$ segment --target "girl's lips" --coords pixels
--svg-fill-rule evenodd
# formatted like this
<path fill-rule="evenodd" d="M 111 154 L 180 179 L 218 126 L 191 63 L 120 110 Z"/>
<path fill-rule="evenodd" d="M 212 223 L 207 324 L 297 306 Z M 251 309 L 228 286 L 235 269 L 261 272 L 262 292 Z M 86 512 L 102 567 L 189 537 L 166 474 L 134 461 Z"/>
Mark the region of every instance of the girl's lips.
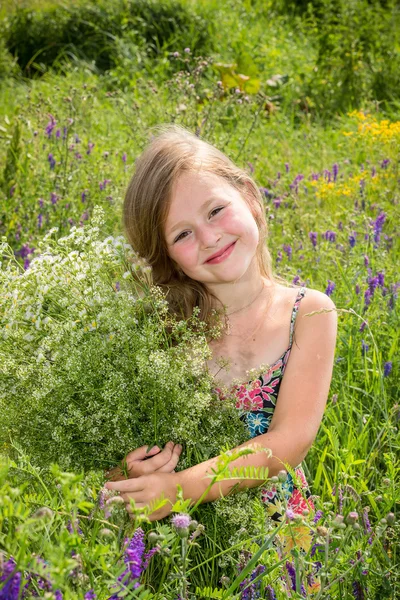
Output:
<path fill-rule="evenodd" d="M 231 244 L 220 254 L 214 258 L 212 258 L 206 261 L 206 264 L 217 264 L 225 260 L 232 252 L 236 243 L 236 241 Z"/>

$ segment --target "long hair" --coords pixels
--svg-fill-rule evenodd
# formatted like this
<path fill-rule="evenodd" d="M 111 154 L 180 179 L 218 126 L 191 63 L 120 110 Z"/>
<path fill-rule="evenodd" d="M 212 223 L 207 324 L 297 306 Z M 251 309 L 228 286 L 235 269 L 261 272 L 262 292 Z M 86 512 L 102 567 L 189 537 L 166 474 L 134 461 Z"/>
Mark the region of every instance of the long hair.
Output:
<path fill-rule="evenodd" d="M 170 312 L 189 318 L 195 306 L 200 307 L 199 318 L 209 323 L 214 308 L 221 304 L 205 285 L 186 276 L 168 254 L 164 231 L 164 226 L 170 204 L 173 185 L 183 172 L 207 172 L 220 176 L 241 193 L 252 213 L 259 231 L 259 241 L 256 252 L 260 274 L 275 283 L 279 282 L 289 287 L 289 283 L 273 273 L 271 256 L 266 244 L 268 231 L 263 202 L 259 188 L 247 172 L 234 164 L 226 155 L 210 144 L 178 125 L 157 126 L 157 134 L 151 141 L 137 160 L 135 171 L 126 192 L 123 208 L 123 224 L 127 238 L 133 249 L 152 267 L 152 282 L 166 291 Z"/>

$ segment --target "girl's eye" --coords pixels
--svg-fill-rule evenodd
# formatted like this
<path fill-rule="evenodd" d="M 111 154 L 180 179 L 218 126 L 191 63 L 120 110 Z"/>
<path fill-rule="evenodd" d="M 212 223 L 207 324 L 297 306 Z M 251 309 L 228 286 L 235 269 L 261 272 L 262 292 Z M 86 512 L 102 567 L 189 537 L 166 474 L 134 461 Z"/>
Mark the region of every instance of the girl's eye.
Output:
<path fill-rule="evenodd" d="M 181 239 L 185 239 L 183 238 L 187 236 L 183 234 L 187 234 L 190 232 L 186 231 L 185 231 L 181 233 L 174 241 L 174 243 L 180 240 Z"/>
<path fill-rule="evenodd" d="M 210 214 L 210 218 L 213 214 L 214 213 L 221 211 L 224 207 L 219 207 L 214 209 L 213 209 Z"/>

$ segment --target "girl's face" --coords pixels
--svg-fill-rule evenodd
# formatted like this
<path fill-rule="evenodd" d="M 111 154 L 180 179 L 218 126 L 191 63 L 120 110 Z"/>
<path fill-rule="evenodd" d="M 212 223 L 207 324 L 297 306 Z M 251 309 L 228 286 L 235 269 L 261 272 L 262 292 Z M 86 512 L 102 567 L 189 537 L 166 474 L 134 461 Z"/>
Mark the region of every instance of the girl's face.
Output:
<path fill-rule="evenodd" d="M 188 173 L 181 174 L 173 188 L 170 206 L 165 223 L 165 235 L 169 256 L 189 278 L 207 284 L 227 283 L 237 281 L 245 275 L 254 259 L 259 239 L 258 227 L 248 205 L 239 192 L 221 177 L 208 173 Z"/>

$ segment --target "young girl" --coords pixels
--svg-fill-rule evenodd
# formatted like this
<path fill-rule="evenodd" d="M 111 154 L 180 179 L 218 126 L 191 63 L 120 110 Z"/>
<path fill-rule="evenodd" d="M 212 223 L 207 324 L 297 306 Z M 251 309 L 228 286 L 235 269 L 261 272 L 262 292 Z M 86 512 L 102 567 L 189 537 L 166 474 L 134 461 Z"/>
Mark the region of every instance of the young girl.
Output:
<path fill-rule="evenodd" d="M 252 178 L 217 149 L 180 127 L 169 126 L 153 139 L 136 163 L 136 170 L 127 191 L 124 206 L 124 221 L 127 237 L 134 249 L 151 265 L 154 283 L 167 290 L 171 311 L 183 312 L 189 318 L 194 306 L 200 307 L 200 317 L 206 321 L 214 308 L 226 310 L 227 322 L 222 337 L 210 341 L 212 356 L 207 366 L 215 377 L 216 393 L 221 393 L 221 387 L 231 389 L 234 379 L 244 383 L 233 387 L 237 399 L 238 417 L 247 421 L 250 439 L 242 447 L 257 443 L 273 452 L 271 458 L 263 451 L 235 460 L 230 467 L 254 466 L 268 468 L 270 478 L 282 470 L 285 462 L 293 467 L 306 497 L 310 495 L 301 465 L 316 436 L 327 400 L 333 368 L 337 326 L 337 317 L 334 304 L 328 296 L 316 290 L 294 287 L 273 274 L 271 257 L 266 245 L 267 227 L 261 194 Z M 196 503 L 210 483 L 207 476 L 216 465 L 217 457 L 180 472 L 174 472 L 182 447 L 170 441 L 162 451 L 155 446 L 146 456 L 146 447 L 138 448 L 127 456 L 129 479 L 121 479 L 116 468 L 111 473 L 112 481 L 106 484 L 109 489 L 118 490 L 130 512 L 129 499 L 134 498 L 137 507 L 142 507 L 164 494 L 171 502 L 150 516 L 152 521 L 168 516 L 176 497 L 177 483 L 182 487 L 184 496 Z M 289 475 L 284 486 L 290 507 L 295 513 L 311 507 Z M 227 494 L 237 482 L 240 489 L 261 485 L 261 481 L 232 481 L 215 484 L 203 501 L 208 502 Z M 283 510 L 277 492 L 272 488 L 260 491 L 268 512 L 275 521 L 280 519 Z M 259 377 L 249 382 L 247 372 L 269 364 Z M 230 360 L 230 369 L 225 371 L 220 368 L 221 358 Z"/>

